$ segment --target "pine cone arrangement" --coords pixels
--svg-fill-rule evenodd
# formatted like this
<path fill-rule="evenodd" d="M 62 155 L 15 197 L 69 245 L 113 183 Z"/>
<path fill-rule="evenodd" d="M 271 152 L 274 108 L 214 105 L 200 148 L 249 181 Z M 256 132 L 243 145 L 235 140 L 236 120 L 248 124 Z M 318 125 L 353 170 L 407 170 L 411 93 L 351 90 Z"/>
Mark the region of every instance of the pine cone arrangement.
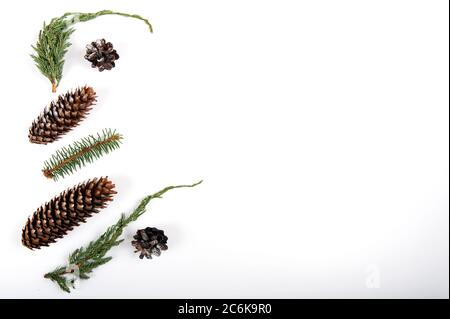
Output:
<path fill-rule="evenodd" d="M 76 226 L 77 226 L 102 208 L 106 207 L 108 203 L 116 192 L 114 189 L 115 185 L 105 176 L 100 178 L 95 178 L 65 191 L 37 209 L 34 213 L 32 217 L 28 219 L 25 226 L 22 231 L 22 241 L 23 245 L 33 250 L 35 248 L 39 249 L 42 246 L 47 246 L 65 235 Z"/>
<path fill-rule="evenodd" d="M 52 143 L 71 130 L 79 124 L 89 113 L 89 112 L 96 101 L 96 93 L 92 87 L 85 86 L 76 89 L 58 97 L 58 99 L 50 104 L 37 119 L 34 120 L 29 130 L 29 139 L 31 143 L 42 144 Z"/>
<path fill-rule="evenodd" d="M 92 69 L 97 67 L 100 72 L 106 70 L 110 70 L 115 67 L 115 60 L 119 59 L 119 55 L 117 53 L 113 48 L 113 44 L 110 42 L 108 42 L 104 39 L 100 39 L 92 42 L 86 46 L 86 52 L 85 59 L 91 62 Z"/>
<path fill-rule="evenodd" d="M 131 244 L 136 248 L 136 252 L 140 252 L 139 258 L 142 259 L 145 257 L 150 260 L 152 255 L 156 256 L 160 256 L 161 252 L 168 249 L 167 243 L 168 237 L 164 235 L 164 231 L 158 229 L 153 227 L 146 227 L 148 228 L 138 230 L 136 234 L 133 238 L 135 239 Z"/>

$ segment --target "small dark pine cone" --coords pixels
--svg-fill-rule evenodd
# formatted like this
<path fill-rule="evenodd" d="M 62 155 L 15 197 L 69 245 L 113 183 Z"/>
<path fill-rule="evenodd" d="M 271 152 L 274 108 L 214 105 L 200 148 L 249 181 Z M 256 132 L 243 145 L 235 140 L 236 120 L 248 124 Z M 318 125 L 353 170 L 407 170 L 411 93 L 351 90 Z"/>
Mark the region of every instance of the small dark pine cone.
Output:
<path fill-rule="evenodd" d="M 168 249 L 167 243 L 168 237 L 164 235 L 164 231 L 158 229 L 153 227 L 146 227 L 148 228 L 138 230 L 136 234 L 133 238 L 135 239 L 131 244 L 136 248 L 136 252 L 140 252 L 139 258 L 142 259 L 145 257 L 150 260 L 152 255 L 156 256 L 160 256 L 161 252 Z"/>
<path fill-rule="evenodd" d="M 105 70 L 110 70 L 115 67 L 115 60 L 119 59 L 119 55 L 117 53 L 113 48 L 113 44 L 110 42 L 106 42 L 105 39 L 100 39 L 86 46 L 86 52 L 85 59 L 91 62 L 91 67 L 96 68 L 101 72 Z"/>

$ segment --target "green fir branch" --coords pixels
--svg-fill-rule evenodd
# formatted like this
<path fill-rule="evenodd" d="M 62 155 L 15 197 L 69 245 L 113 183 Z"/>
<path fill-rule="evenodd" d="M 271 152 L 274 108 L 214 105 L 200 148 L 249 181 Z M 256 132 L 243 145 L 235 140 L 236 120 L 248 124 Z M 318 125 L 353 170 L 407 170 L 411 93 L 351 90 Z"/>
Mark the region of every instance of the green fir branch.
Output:
<path fill-rule="evenodd" d="M 52 155 L 50 159 L 44 162 L 43 175 L 54 180 L 57 180 L 71 174 L 87 164 L 119 148 L 123 137 L 114 130 L 108 129 L 104 129 L 101 133 L 97 133 L 97 136 L 90 135 L 70 145 L 57 150 L 55 154 Z"/>
<path fill-rule="evenodd" d="M 148 27 L 151 33 L 153 31 L 152 26 L 148 20 L 138 15 L 112 11 L 110 10 L 103 10 L 93 13 L 69 12 L 60 17 L 54 18 L 47 25 L 44 21 L 43 27 L 39 33 L 38 39 L 36 45 L 32 46 L 34 52 L 31 56 L 40 72 L 49 79 L 52 85 L 52 92 L 55 92 L 61 80 L 65 60 L 64 57 L 68 49 L 71 45 L 69 39 L 74 30 L 73 25 L 79 22 L 85 22 L 96 18 L 103 15 L 116 15 L 138 19 L 143 21 Z"/>
<path fill-rule="evenodd" d="M 167 191 L 178 188 L 194 187 L 202 183 L 202 181 L 189 185 L 185 185 L 169 186 L 155 193 L 144 198 L 131 214 L 128 215 L 122 214 L 118 221 L 107 229 L 100 237 L 95 240 L 90 242 L 86 247 L 82 247 L 72 252 L 69 256 L 67 265 L 59 267 L 52 271 L 44 275 L 44 277 L 56 283 L 62 290 L 70 293 L 70 289 L 74 287 L 74 280 L 79 279 L 89 279 L 89 274 L 96 268 L 110 261 L 113 257 L 105 256 L 110 249 L 120 244 L 124 240 L 119 238 L 126 226 L 137 219 L 146 212 L 146 207 L 152 199 L 161 198 Z M 73 279 L 67 279 L 71 277 L 76 277 Z"/>

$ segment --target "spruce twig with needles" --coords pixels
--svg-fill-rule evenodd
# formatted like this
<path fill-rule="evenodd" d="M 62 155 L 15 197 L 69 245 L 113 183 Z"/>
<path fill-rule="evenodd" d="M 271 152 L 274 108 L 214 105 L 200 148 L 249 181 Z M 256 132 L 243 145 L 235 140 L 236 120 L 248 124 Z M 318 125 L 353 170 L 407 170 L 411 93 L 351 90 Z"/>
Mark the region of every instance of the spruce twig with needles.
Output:
<path fill-rule="evenodd" d="M 43 175 L 54 180 L 57 180 L 71 174 L 87 164 L 92 162 L 106 154 L 107 154 L 119 148 L 123 137 L 114 130 L 108 129 L 104 129 L 101 133 L 97 133 L 97 136 L 91 135 L 85 137 L 71 145 L 62 148 L 56 151 L 56 153 L 52 155 L 50 159 L 44 162 Z"/>

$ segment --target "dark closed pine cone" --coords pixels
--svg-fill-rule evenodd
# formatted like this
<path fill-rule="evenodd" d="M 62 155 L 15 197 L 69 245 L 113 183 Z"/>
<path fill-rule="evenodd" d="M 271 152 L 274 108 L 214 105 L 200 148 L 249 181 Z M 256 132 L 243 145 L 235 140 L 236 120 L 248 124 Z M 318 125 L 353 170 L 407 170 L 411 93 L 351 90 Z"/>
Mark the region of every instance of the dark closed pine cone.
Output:
<path fill-rule="evenodd" d="M 108 42 L 104 39 L 100 39 L 86 46 L 86 52 L 85 59 L 91 62 L 91 67 L 96 68 L 101 72 L 105 70 L 110 70 L 115 67 L 115 60 L 119 59 L 119 55 L 117 53 L 113 48 L 113 44 L 110 42 Z"/>
<path fill-rule="evenodd" d="M 164 231 L 158 229 L 153 227 L 146 227 L 148 228 L 138 230 L 136 234 L 133 238 L 135 239 L 131 244 L 136 248 L 136 252 L 140 252 L 139 258 L 142 259 L 145 257 L 150 260 L 152 255 L 160 256 L 161 251 L 168 249 L 167 243 L 168 237 L 164 235 Z"/>
<path fill-rule="evenodd" d="M 29 139 L 31 143 L 42 144 L 52 143 L 57 140 L 63 135 L 71 130 L 79 124 L 89 113 L 89 112 L 96 101 L 96 93 L 92 87 L 85 86 L 59 96 L 57 100 L 51 103 L 33 122 L 29 130 Z"/>
<path fill-rule="evenodd" d="M 74 227 L 85 222 L 87 218 L 98 212 L 102 208 L 106 207 L 108 203 L 116 192 L 114 189 L 115 185 L 105 176 L 100 178 L 95 178 L 65 191 L 37 209 L 28 221 L 22 231 L 22 241 L 23 245 L 31 249 L 47 246 L 63 236 Z"/>

